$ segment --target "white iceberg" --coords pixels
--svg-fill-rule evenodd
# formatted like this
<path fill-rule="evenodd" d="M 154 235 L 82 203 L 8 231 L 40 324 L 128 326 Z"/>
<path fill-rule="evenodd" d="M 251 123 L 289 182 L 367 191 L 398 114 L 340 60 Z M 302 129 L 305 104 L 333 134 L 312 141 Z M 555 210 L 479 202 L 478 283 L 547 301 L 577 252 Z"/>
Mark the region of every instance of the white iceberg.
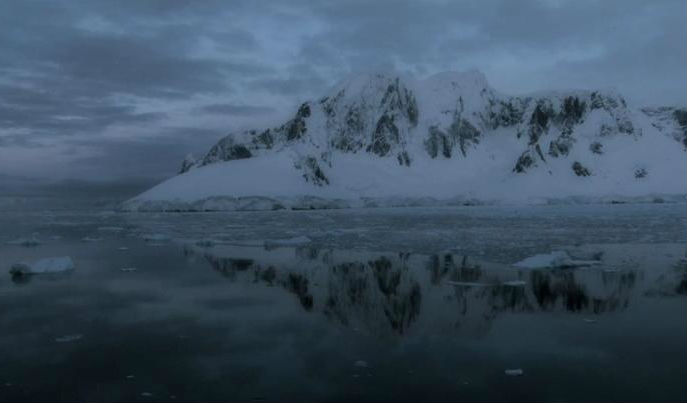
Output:
<path fill-rule="evenodd" d="M 596 265 L 600 264 L 601 262 L 597 260 L 573 260 L 568 253 L 564 251 L 554 251 L 549 254 L 541 254 L 535 255 L 513 264 L 514 267 L 526 269 L 555 268 L 578 267 Z"/>
<path fill-rule="evenodd" d="M 14 276 L 18 276 L 34 274 L 46 274 L 64 272 L 73 270 L 75 266 L 71 258 L 67 256 L 63 257 L 57 257 L 40 259 L 32 263 L 27 263 L 21 262 L 13 264 L 10 269 L 10 273 Z"/>

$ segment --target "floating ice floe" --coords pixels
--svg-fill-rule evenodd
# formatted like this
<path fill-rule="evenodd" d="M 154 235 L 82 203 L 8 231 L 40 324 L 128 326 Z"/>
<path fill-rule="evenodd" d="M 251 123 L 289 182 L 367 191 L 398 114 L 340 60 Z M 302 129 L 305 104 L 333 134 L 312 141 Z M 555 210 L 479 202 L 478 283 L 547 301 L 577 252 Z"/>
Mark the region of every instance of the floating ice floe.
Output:
<path fill-rule="evenodd" d="M 200 239 L 195 242 L 195 245 L 201 247 L 211 247 L 215 246 L 216 243 L 217 242 L 211 239 Z"/>
<path fill-rule="evenodd" d="M 264 246 L 296 246 L 311 243 L 311 239 L 305 236 L 298 236 L 298 237 L 276 240 L 268 240 L 264 241 Z"/>
<path fill-rule="evenodd" d="M 10 269 L 10 273 L 14 276 L 19 276 L 37 274 L 46 274 L 63 272 L 73 270 L 74 268 L 74 264 L 71 258 L 67 256 L 63 257 L 57 257 L 40 259 L 32 263 L 27 263 L 21 262 L 13 264 Z"/>
<path fill-rule="evenodd" d="M 367 362 L 362 360 L 357 360 L 359 361 L 355 361 L 354 365 L 357 367 L 363 368 L 367 368 L 369 366 Z"/>
<path fill-rule="evenodd" d="M 598 320 L 589 318 L 585 318 L 582 320 L 586 323 L 597 323 L 597 321 Z"/>
<path fill-rule="evenodd" d="M 87 242 L 98 242 L 103 240 L 103 238 L 97 237 L 93 237 L 87 236 L 83 238 L 82 237 L 82 241 Z"/>
<path fill-rule="evenodd" d="M 35 238 L 19 238 L 14 240 L 6 242 L 6 244 L 11 245 L 15 245 L 29 247 L 37 246 L 41 244 L 41 242 Z"/>
<path fill-rule="evenodd" d="M 129 248 L 125 246 L 120 246 L 122 247 L 118 247 L 117 250 L 121 251 L 125 251 L 129 249 Z"/>
<path fill-rule="evenodd" d="M 502 283 L 502 285 L 516 287 L 523 286 L 527 285 L 525 281 L 517 280 L 513 280 L 515 281 L 506 281 Z"/>
<path fill-rule="evenodd" d="M 157 233 L 153 233 L 155 234 L 145 234 L 141 235 L 141 237 L 144 241 L 149 242 L 161 242 L 170 240 L 170 236 L 163 234 Z"/>
<path fill-rule="evenodd" d="M 113 226 L 104 226 L 102 227 L 98 227 L 97 230 L 103 232 L 119 232 L 124 230 L 124 228 L 123 227 Z"/>
<path fill-rule="evenodd" d="M 120 271 L 125 272 L 133 272 L 137 271 L 137 268 L 133 267 L 123 267 L 125 268 L 120 268 Z"/>
<path fill-rule="evenodd" d="M 517 287 L 526 285 L 526 282 L 518 280 L 514 280 L 512 281 L 507 281 L 500 283 L 486 283 L 468 282 L 452 281 L 448 281 L 445 283 L 452 285 L 458 286 L 477 287 L 489 287 L 506 286 Z"/>
<path fill-rule="evenodd" d="M 80 334 L 71 334 L 73 335 L 68 335 L 55 338 L 55 341 L 61 343 L 70 342 L 75 341 L 80 339 L 84 336 Z"/>
<path fill-rule="evenodd" d="M 447 284 L 458 286 L 465 286 L 484 287 L 488 287 L 496 285 L 494 284 L 481 283 L 473 282 L 469 282 L 451 281 L 447 281 Z"/>
<path fill-rule="evenodd" d="M 513 265 L 514 267 L 527 269 L 550 268 L 566 268 L 588 266 L 601 264 L 601 262 L 597 260 L 573 260 L 568 253 L 564 251 L 554 251 L 549 254 L 540 254 L 532 256 L 514 264 Z"/>
<path fill-rule="evenodd" d="M 524 375 L 524 371 L 522 369 L 518 368 L 519 369 L 507 369 L 505 370 L 505 374 L 509 376 L 520 376 Z"/>

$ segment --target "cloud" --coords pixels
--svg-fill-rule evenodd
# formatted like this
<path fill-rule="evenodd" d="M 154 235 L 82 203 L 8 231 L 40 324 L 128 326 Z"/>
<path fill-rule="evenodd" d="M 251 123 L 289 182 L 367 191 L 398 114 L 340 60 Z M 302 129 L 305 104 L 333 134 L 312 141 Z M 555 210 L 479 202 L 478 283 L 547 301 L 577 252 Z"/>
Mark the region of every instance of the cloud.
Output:
<path fill-rule="evenodd" d="M 687 30 L 684 20 L 687 4 L 681 0 L 650 2 L 639 0 L 550 0 L 457 2 L 445 0 L 414 2 L 349 0 L 344 2 L 278 1 L 170 1 L 158 0 L 115 2 L 99 0 L 61 2 L 30 0 L 0 2 L 0 171 L 17 176 L 129 177 L 139 175 L 166 176 L 176 172 L 179 157 L 190 151 L 201 152 L 222 134 L 235 129 L 263 125 L 306 99 L 320 96 L 328 87 L 353 72 L 387 69 L 424 75 L 446 70 L 481 69 L 496 89 L 510 94 L 553 88 L 614 87 L 640 104 L 686 104 Z"/>
<path fill-rule="evenodd" d="M 224 104 L 210 104 L 198 108 L 199 111 L 206 113 L 239 116 L 258 116 L 275 112 L 274 108 L 262 106 L 246 105 Z"/>

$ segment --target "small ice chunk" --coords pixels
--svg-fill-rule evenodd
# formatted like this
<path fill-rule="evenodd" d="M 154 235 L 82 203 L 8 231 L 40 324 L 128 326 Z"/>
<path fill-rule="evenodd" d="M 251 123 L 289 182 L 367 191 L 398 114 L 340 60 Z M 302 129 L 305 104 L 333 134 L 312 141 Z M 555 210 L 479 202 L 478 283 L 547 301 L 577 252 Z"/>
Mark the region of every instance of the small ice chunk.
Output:
<path fill-rule="evenodd" d="M 265 246 L 265 241 L 259 240 L 232 240 L 228 241 L 224 241 L 225 244 L 236 246 L 261 247 Z"/>
<path fill-rule="evenodd" d="M 152 393 L 148 392 L 142 392 L 140 395 L 144 397 L 152 397 L 153 395 Z"/>
<path fill-rule="evenodd" d="M 509 376 L 521 376 L 525 373 L 524 372 L 522 369 L 518 368 L 516 369 L 507 369 L 505 370 L 505 374 Z"/>
<path fill-rule="evenodd" d="M 128 375 L 127 374 L 126 379 L 133 379 L 136 377 L 133 375 Z"/>
<path fill-rule="evenodd" d="M 275 240 L 267 240 L 264 242 L 265 246 L 294 246 L 306 244 L 312 242 L 311 239 L 305 236 L 300 236 L 292 238 Z"/>
<path fill-rule="evenodd" d="M 104 226 L 102 227 L 98 227 L 97 230 L 103 232 L 119 232 L 124 230 L 124 228 L 123 227 L 111 226 Z"/>
<path fill-rule="evenodd" d="M 129 248 L 125 246 L 120 246 L 122 247 L 118 247 L 117 250 L 121 251 L 125 251 L 129 249 Z"/>
<path fill-rule="evenodd" d="M 141 236 L 142 239 L 147 242 L 161 242 L 170 240 L 170 237 L 167 235 L 159 233 L 156 233 L 152 234 L 145 234 Z"/>
<path fill-rule="evenodd" d="M 98 242 L 103 240 L 103 238 L 97 237 L 93 237 L 87 236 L 83 238 L 82 237 L 82 241 L 87 242 Z"/>
<path fill-rule="evenodd" d="M 125 272 L 133 272 L 137 271 L 137 268 L 133 267 L 123 267 L 125 268 L 121 268 L 120 271 Z"/>
<path fill-rule="evenodd" d="M 502 283 L 503 285 L 507 286 L 511 286 L 516 287 L 523 286 L 527 285 L 525 281 L 517 280 L 513 280 L 515 281 L 506 281 Z"/>
<path fill-rule="evenodd" d="M 353 364 L 357 367 L 363 368 L 367 368 L 369 366 L 367 362 L 362 360 L 358 360 Z"/>
<path fill-rule="evenodd" d="M 215 245 L 215 241 L 211 239 L 203 239 L 196 241 L 195 244 L 200 247 L 212 247 Z"/>
<path fill-rule="evenodd" d="M 61 343 L 70 342 L 75 341 L 80 339 L 84 336 L 80 334 L 70 334 L 72 335 L 67 335 L 55 338 L 55 341 Z"/>
<path fill-rule="evenodd" d="M 467 286 L 482 287 L 486 287 L 493 286 L 493 284 L 480 283 L 474 282 L 470 282 L 450 281 L 451 280 L 447 281 L 447 284 L 458 286 Z"/>
<path fill-rule="evenodd" d="M 514 264 L 513 265 L 514 267 L 528 269 L 551 268 L 558 268 L 575 267 L 596 265 L 601 263 L 600 261 L 590 260 L 573 260 L 567 252 L 563 251 L 554 251 L 549 254 L 539 254 L 532 256 Z"/>
<path fill-rule="evenodd" d="M 597 320 L 595 319 L 588 318 L 584 318 L 583 321 L 587 323 L 597 323 Z"/>
<path fill-rule="evenodd" d="M 32 263 L 27 263 L 21 262 L 13 264 L 10 269 L 10 273 L 14 276 L 20 276 L 34 274 L 45 274 L 69 271 L 74 269 L 74 264 L 71 258 L 67 256 L 62 257 L 57 257 L 40 259 Z"/>

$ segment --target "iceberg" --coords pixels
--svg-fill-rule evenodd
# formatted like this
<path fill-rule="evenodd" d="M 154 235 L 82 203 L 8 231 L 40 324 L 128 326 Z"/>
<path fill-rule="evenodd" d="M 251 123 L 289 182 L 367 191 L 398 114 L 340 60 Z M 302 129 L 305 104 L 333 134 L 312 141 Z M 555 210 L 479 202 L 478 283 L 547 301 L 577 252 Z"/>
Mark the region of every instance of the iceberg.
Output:
<path fill-rule="evenodd" d="M 73 270 L 75 267 L 71 258 L 67 256 L 62 257 L 56 257 L 40 259 L 32 263 L 19 262 L 12 265 L 9 272 L 14 276 L 20 276 L 36 274 L 48 274 L 64 272 Z"/>
<path fill-rule="evenodd" d="M 528 269 L 551 268 L 567 268 L 597 265 L 601 263 L 599 260 L 574 260 L 566 251 L 554 251 L 548 254 L 539 254 L 535 255 L 513 264 L 513 266 L 517 268 Z"/>

